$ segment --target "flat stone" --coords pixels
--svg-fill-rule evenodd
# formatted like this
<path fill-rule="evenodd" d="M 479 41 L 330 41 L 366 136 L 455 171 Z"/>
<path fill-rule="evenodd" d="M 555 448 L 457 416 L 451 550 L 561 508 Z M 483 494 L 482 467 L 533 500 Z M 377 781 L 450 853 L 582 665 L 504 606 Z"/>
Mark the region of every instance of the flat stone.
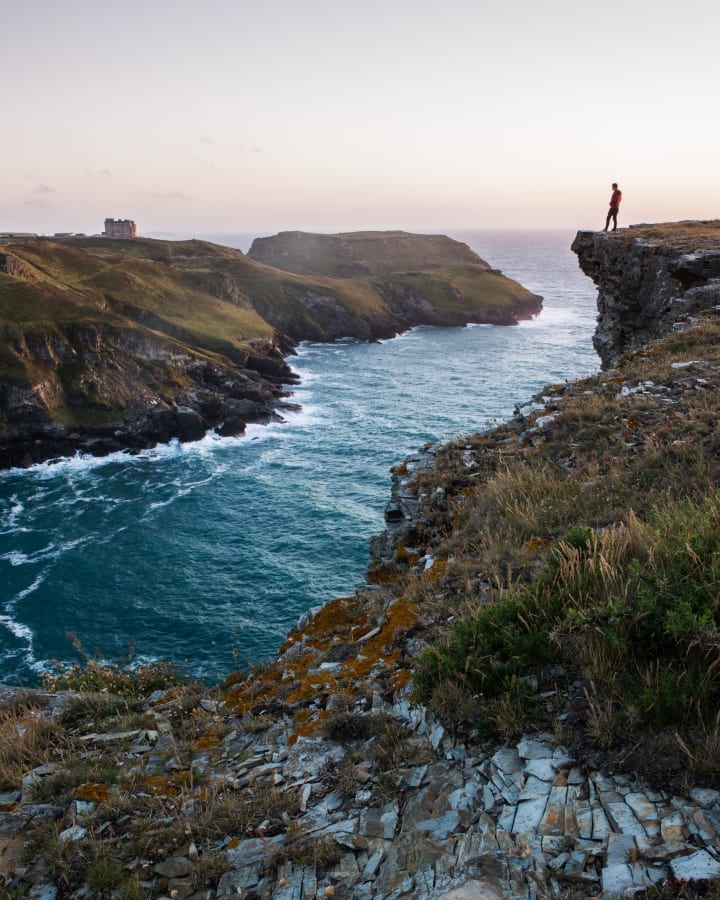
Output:
<path fill-rule="evenodd" d="M 497 824 L 498 830 L 508 831 L 512 831 L 513 829 L 517 811 L 515 805 L 509 804 L 504 806 L 498 818 Z M 542 810 L 538 817 L 538 822 L 542 815 Z M 526 801 L 530 803 L 534 801 Z"/>
<path fill-rule="evenodd" d="M 499 792 L 505 802 L 513 805 L 518 802 L 519 792 L 518 787 L 510 781 L 505 778 L 499 773 L 492 776 L 492 784 Z"/>
<path fill-rule="evenodd" d="M 614 865 L 620 863 L 628 863 L 633 860 L 637 853 L 637 845 L 634 836 L 630 834 L 616 834 L 614 833 L 609 835 L 607 845 L 606 858 L 608 865 Z"/>
<path fill-rule="evenodd" d="M 279 868 L 277 884 L 273 892 L 273 896 L 274 900 L 301 900 L 304 868 L 299 866 L 297 868 L 293 868 L 292 864 L 288 863 Z"/>
<path fill-rule="evenodd" d="M 233 868 L 239 870 L 256 865 L 260 862 L 271 858 L 277 848 L 286 838 L 281 834 L 268 838 L 251 838 L 242 840 L 238 845 L 225 851 L 228 861 Z"/>
<path fill-rule="evenodd" d="M 580 800 L 576 800 L 571 808 L 577 825 L 577 832 L 580 837 L 588 840 L 592 838 L 593 834 L 593 812 L 588 801 Z"/>
<path fill-rule="evenodd" d="M 626 891 L 631 891 L 634 885 L 633 873 L 629 865 L 622 863 L 618 863 L 603 868 L 601 873 L 602 895 L 607 900 L 623 897 Z"/>
<path fill-rule="evenodd" d="M 642 856 L 646 859 L 659 862 L 666 862 L 677 856 L 690 854 L 696 849 L 691 845 L 684 842 L 674 841 L 670 841 L 641 847 Z"/>
<path fill-rule="evenodd" d="M 382 828 L 382 832 L 380 836 L 386 840 L 391 840 L 394 836 L 397 827 L 399 816 L 399 811 L 397 805 L 395 805 L 391 808 L 387 809 L 380 817 L 380 821 Z"/>
<path fill-rule="evenodd" d="M 720 798 L 720 794 L 717 790 L 695 787 L 689 791 L 690 797 L 697 803 L 703 807 L 707 808 L 717 803 Z"/>
<path fill-rule="evenodd" d="M 644 825 L 649 822 L 659 822 L 659 817 L 656 805 L 647 798 L 646 794 L 638 792 L 630 792 L 625 797 L 625 801 L 639 821 Z"/>
<path fill-rule="evenodd" d="M 501 748 L 490 758 L 494 765 L 501 771 L 511 773 L 523 771 L 523 763 L 516 748 Z"/>
<path fill-rule="evenodd" d="M 570 853 L 566 851 L 549 860 L 547 864 L 549 868 L 555 871 L 559 871 L 564 868 L 564 867 L 570 858 Z"/>
<path fill-rule="evenodd" d="M 542 742 L 534 739 L 524 739 L 519 742 L 517 746 L 517 752 L 523 759 L 530 760 L 534 760 L 547 758 L 552 759 L 553 753 L 552 749 Z"/>
<path fill-rule="evenodd" d="M 548 803 L 542 819 L 537 829 L 539 834 L 546 835 L 563 835 L 565 832 L 565 807 L 563 803 Z"/>
<path fill-rule="evenodd" d="M 385 852 L 381 849 L 370 855 L 363 869 L 362 875 L 363 881 L 372 881 L 376 876 L 380 866 L 385 857 Z"/>
<path fill-rule="evenodd" d="M 553 782 L 557 775 L 557 770 L 552 759 L 548 757 L 544 757 L 539 759 L 532 759 L 528 760 L 526 765 L 525 770 L 529 775 L 546 782 Z"/>
<path fill-rule="evenodd" d="M 141 732 L 137 730 L 97 733 L 81 736 L 80 739 L 82 742 L 107 743 L 125 740 L 136 736 Z"/>
<path fill-rule="evenodd" d="M 518 801 L 530 800 L 542 797 L 547 798 L 551 790 L 551 785 L 548 783 L 551 779 L 542 780 L 538 777 L 531 775 L 527 779 L 525 784 L 521 790 L 518 797 Z"/>
<path fill-rule="evenodd" d="M 529 800 L 520 802 L 517 807 L 511 829 L 506 829 L 519 833 L 527 833 L 535 831 L 542 820 L 546 808 L 547 802 L 545 797 L 541 797 L 533 800 Z"/>
<path fill-rule="evenodd" d="M 592 808 L 592 818 L 593 822 L 592 831 L 592 838 L 595 840 L 600 840 L 609 836 L 612 832 L 612 828 L 602 808 L 598 806 Z"/>
<path fill-rule="evenodd" d="M 666 816 L 661 819 L 660 828 L 662 838 L 666 841 L 677 841 L 684 842 L 688 835 L 683 816 L 677 811 Z"/>
<path fill-rule="evenodd" d="M 433 728 L 428 737 L 428 738 L 433 749 L 436 753 L 446 733 L 445 729 L 439 724 Z"/>
<path fill-rule="evenodd" d="M 181 878 L 189 874 L 192 869 L 192 865 L 189 859 L 185 857 L 171 857 L 161 861 L 154 866 L 154 871 L 158 874 L 170 879 Z"/>
<path fill-rule="evenodd" d="M 565 878 L 576 880 L 596 880 L 598 876 L 595 872 L 590 873 L 585 871 L 590 852 L 589 850 L 574 850 L 570 855 L 564 867 L 563 874 Z"/>
<path fill-rule="evenodd" d="M 634 814 L 629 806 L 624 802 L 612 802 L 605 805 L 605 810 L 610 821 L 618 832 L 642 836 L 646 834 L 645 830 Z"/>
<path fill-rule="evenodd" d="M 37 884 L 32 887 L 28 893 L 28 897 L 32 900 L 55 900 L 58 894 L 58 889 L 56 886 L 48 884 Z"/>
<path fill-rule="evenodd" d="M 411 774 L 407 780 L 407 786 L 410 788 L 419 788 L 425 780 L 428 770 L 428 765 L 423 765 L 416 767 L 412 770 Z"/>
<path fill-rule="evenodd" d="M 88 829 L 79 825 L 73 825 L 58 834 L 57 840 L 60 845 L 81 840 L 86 836 Z"/>
<path fill-rule="evenodd" d="M 704 843 L 709 844 L 717 845 L 717 832 L 704 809 L 695 809 L 688 815 L 686 820 L 689 828 L 701 838 Z"/>
<path fill-rule="evenodd" d="M 443 815 L 434 819 L 428 819 L 414 823 L 414 829 L 429 832 L 435 840 L 442 840 L 454 833 L 461 823 L 461 817 L 459 812 L 455 810 L 449 810 Z"/>
<path fill-rule="evenodd" d="M 716 878 L 720 875 L 720 862 L 703 849 L 689 856 L 677 857 L 670 861 L 670 867 L 675 878 L 680 881 L 705 880 Z"/>
<path fill-rule="evenodd" d="M 492 882 L 487 879 L 480 880 L 472 880 L 459 887 L 455 888 L 439 897 L 439 900 L 503 900 L 505 895 L 503 891 L 497 883 Z"/>
<path fill-rule="evenodd" d="M 450 793 L 447 797 L 447 803 L 451 809 L 464 810 L 477 808 L 477 795 L 480 793 L 481 785 L 479 781 L 473 779 L 468 781 L 461 787 Z"/>
<path fill-rule="evenodd" d="M 497 803 L 496 796 L 489 783 L 483 786 L 483 794 L 482 801 L 485 811 L 490 812 L 495 812 L 497 808 Z"/>

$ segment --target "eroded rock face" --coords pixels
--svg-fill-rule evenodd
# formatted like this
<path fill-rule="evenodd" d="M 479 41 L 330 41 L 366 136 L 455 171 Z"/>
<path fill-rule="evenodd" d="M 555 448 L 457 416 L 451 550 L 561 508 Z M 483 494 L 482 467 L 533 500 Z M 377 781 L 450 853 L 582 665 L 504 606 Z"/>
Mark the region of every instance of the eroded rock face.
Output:
<path fill-rule="evenodd" d="M 33 385 L 0 384 L 0 468 L 29 465 L 80 451 L 99 456 L 122 450 L 137 451 L 177 438 L 182 441 L 199 440 L 210 428 L 225 436 L 242 434 L 247 424 L 281 418 L 278 405 L 289 394 L 285 387 L 298 379 L 284 359 L 280 348 L 269 342 L 255 342 L 252 353 L 245 353 L 237 361 L 220 357 L 213 363 L 188 348 L 151 331 L 69 325 L 64 332 L 50 331 L 23 337 L 15 346 L 18 358 L 31 360 L 39 374 Z M 89 415 L 96 416 L 93 425 L 85 422 Z M 62 421 L 57 414 L 58 409 L 66 410 Z"/>
<path fill-rule="evenodd" d="M 638 226 L 612 234 L 579 231 L 572 245 L 581 268 L 598 286 L 598 322 L 593 342 L 605 368 L 613 366 L 624 352 L 635 349 L 668 333 L 678 320 L 720 304 L 720 231 L 713 227 L 715 223 L 678 223 L 678 225 L 708 226 L 711 240 L 697 241 L 698 230 L 687 227 L 681 231 L 678 226 Z"/>

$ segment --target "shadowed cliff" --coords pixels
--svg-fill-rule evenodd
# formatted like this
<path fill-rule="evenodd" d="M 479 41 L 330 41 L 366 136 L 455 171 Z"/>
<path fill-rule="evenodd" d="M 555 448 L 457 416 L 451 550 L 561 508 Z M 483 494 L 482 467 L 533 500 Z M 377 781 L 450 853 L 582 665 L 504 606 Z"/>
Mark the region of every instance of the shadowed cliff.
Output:
<path fill-rule="evenodd" d="M 632 226 L 614 233 L 579 232 L 572 245 L 582 269 L 598 286 L 598 326 L 593 342 L 605 368 L 614 365 L 623 352 L 634 349 L 667 333 L 678 319 L 720 304 L 720 221 L 692 221 Z"/>

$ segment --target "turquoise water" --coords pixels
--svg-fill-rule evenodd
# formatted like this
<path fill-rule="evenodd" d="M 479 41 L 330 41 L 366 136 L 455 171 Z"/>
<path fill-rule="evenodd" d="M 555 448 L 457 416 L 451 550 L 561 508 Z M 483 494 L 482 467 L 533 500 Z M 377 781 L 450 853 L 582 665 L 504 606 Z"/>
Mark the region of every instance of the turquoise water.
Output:
<path fill-rule="evenodd" d="M 596 314 L 594 289 L 569 250 L 572 233 L 456 233 L 484 258 L 545 298 L 542 315 L 517 327 L 474 326 L 458 329 L 419 328 L 385 343 L 304 344 L 290 361 L 303 380 L 294 392 L 302 411 L 287 414 L 285 423 L 250 427 L 243 438 L 221 439 L 213 434 L 194 444 L 164 446 L 135 457 L 119 454 L 101 460 L 78 457 L 21 471 L 0 472 L 0 683 L 30 683 L 54 660 L 75 661 L 74 635 L 87 653 L 114 660 L 134 653 L 137 660 L 170 659 L 185 664 L 190 673 L 216 680 L 241 666 L 273 656 L 286 633 L 307 609 L 352 591 L 364 578 L 369 537 L 383 529 L 383 510 L 389 496 L 389 468 L 423 444 L 479 430 L 506 418 L 544 384 L 591 374 L 600 365 L 590 343 Z M 247 236 L 223 236 L 224 242 L 247 250 Z"/>

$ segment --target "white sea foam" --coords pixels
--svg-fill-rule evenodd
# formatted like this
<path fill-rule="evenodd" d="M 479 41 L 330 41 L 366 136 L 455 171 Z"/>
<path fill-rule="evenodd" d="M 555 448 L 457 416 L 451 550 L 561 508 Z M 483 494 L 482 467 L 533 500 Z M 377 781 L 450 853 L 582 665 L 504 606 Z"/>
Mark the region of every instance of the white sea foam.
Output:
<path fill-rule="evenodd" d="M 34 592 L 45 580 L 47 576 L 47 571 L 39 574 L 29 586 L 18 593 L 16 600 L 11 606 L 14 606 L 16 602 L 20 601 Z"/>
<path fill-rule="evenodd" d="M 92 538 L 89 536 L 85 536 L 57 543 L 52 542 L 40 549 L 32 553 L 27 553 L 20 551 L 12 550 L 4 554 L 0 555 L 0 560 L 9 562 L 11 566 L 20 566 L 28 564 L 35 564 L 48 560 L 52 560 L 56 559 L 69 551 L 89 542 Z"/>
<path fill-rule="evenodd" d="M 571 308 L 563 307 L 545 306 L 540 314 L 530 319 L 525 319 L 519 322 L 518 327 L 525 328 L 544 328 L 553 327 L 559 325 L 574 324 L 580 322 L 580 315 L 577 310 Z"/>
<path fill-rule="evenodd" d="M 9 562 L 11 566 L 20 566 L 25 564 L 30 561 L 28 555 L 20 551 L 13 550 L 1 555 L 0 556 L 0 560 Z"/>
<path fill-rule="evenodd" d="M 10 616 L 4 614 L 0 616 L 0 624 L 8 630 L 15 637 L 32 645 L 33 635 L 31 630 L 25 625 L 17 621 Z"/>

